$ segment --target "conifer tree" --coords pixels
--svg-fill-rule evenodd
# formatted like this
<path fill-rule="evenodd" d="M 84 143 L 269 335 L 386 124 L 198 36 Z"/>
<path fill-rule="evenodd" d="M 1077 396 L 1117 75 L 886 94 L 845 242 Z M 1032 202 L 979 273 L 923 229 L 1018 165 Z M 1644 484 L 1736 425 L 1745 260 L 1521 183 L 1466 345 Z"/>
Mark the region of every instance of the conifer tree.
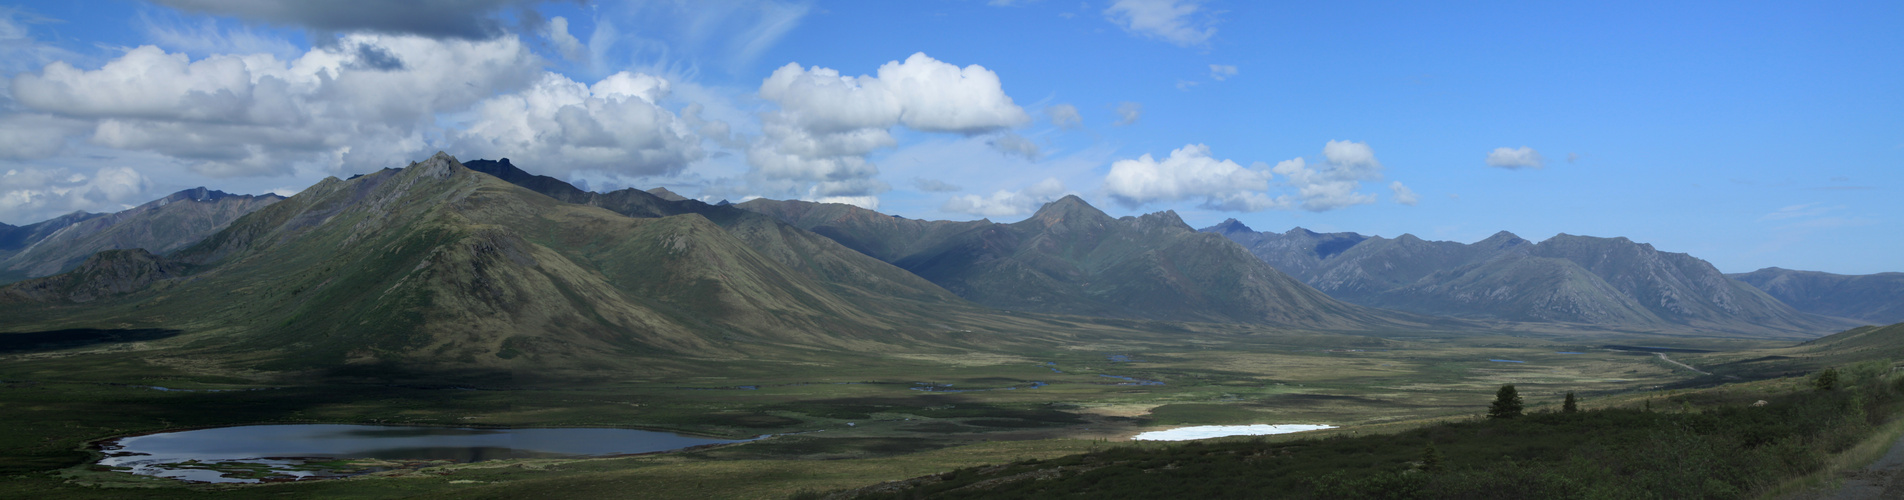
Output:
<path fill-rule="evenodd" d="M 1506 419 L 1521 416 L 1523 408 L 1523 401 L 1512 384 L 1502 385 L 1497 394 L 1496 400 L 1492 404 L 1488 412 L 1488 417 L 1492 419 Z"/>
<path fill-rule="evenodd" d="M 1570 392 L 1565 395 L 1562 411 L 1564 413 L 1573 413 L 1578 412 L 1576 397 L 1573 392 Z"/>
<path fill-rule="evenodd" d="M 1430 441 L 1423 450 L 1421 471 L 1431 473 L 1436 473 L 1444 471 L 1445 467 L 1442 455 L 1434 446 Z"/>

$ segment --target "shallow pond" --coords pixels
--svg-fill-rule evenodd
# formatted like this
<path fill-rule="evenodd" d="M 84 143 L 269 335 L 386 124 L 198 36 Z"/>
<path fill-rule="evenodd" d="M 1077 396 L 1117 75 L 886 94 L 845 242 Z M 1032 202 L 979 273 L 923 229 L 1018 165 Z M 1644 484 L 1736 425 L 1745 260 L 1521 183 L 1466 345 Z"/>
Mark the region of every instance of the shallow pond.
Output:
<path fill-rule="evenodd" d="M 127 437 L 102 444 L 101 466 L 146 475 L 203 482 L 252 482 L 345 476 L 393 469 L 510 458 L 606 456 L 664 451 L 737 441 L 684 436 L 663 432 L 605 428 L 560 428 L 492 429 L 311 424 L 305 425 L 261 425 L 194 430 Z"/>
<path fill-rule="evenodd" d="M 1183 427 L 1165 430 L 1141 433 L 1131 438 L 1135 440 L 1164 441 L 1181 441 L 1234 436 L 1286 434 L 1291 433 L 1334 428 L 1336 426 L 1303 424 L 1257 424 L 1255 425 L 1214 425 Z"/>

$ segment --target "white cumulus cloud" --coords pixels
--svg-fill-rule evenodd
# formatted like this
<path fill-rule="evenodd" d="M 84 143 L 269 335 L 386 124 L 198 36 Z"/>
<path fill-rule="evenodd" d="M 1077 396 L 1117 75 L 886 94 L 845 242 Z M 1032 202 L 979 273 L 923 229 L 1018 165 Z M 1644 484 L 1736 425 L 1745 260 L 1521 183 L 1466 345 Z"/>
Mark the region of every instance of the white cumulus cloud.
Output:
<path fill-rule="evenodd" d="M 1513 149 L 1505 147 L 1497 148 L 1488 154 L 1485 161 L 1488 166 L 1512 169 L 1525 168 L 1544 168 L 1544 158 L 1532 148 L 1523 146 L 1517 149 Z"/>
<path fill-rule="evenodd" d="M 1246 168 L 1230 160 L 1212 158 L 1208 145 L 1192 144 L 1175 150 L 1167 157 L 1160 160 L 1147 154 L 1135 159 L 1120 160 L 1113 163 L 1103 185 L 1113 198 L 1123 204 L 1134 207 L 1150 202 L 1201 199 L 1214 206 L 1232 206 L 1254 211 L 1269 208 L 1277 202 L 1259 194 L 1268 189 L 1272 174 L 1259 163 L 1256 168 Z"/>
<path fill-rule="evenodd" d="M 1065 194 L 1065 188 L 1062 182 L 1055 178 L 1049 178 L 1018 191 L 998 190 L 988 196 L 972 195 L 963 195 L 950 198 L 941 206 L 941 210 L 954 213 L 962 213 L 986 217 L 997 217 L 1027 214 L 1034 211 L 1039 207 Z"/>
<path fill-rule="evenodd" d="M 670 87 L 668 80 L 645 74 L 621 72 L 588 86 L 555 73 L 547 73 L 530 88 L 484 100 L 473 108 L 479 117 L 464 130 L 452 132 L 454 148 L 465 156 L 495 158 L 505 156 L 542 174 L 558 175 L 576 170 L 590 169 L 635 176 L 671 175 L 705 155 L 696 136 L 685 121 L 655 103 L 667 95 Z"/>
<path fill-rule="evenodd" d="M 1381 178 L 1384 167 L 1377 161 L 1371 148 L 1364 143 L 1332 140 L 1324 145 L 1324 161 L 1313 165 L 1301 158 L 1279 162 L 1271 171 L 1285 177 L 1285 184 L 1296 188 L 1301 209 L 1318 212 L 1375 202 L 1375 196 L 1360 192 L 1361 181 Z"/>
<path fill-rule="evenodd" d="M 902 125 L 918 131 L 974 135 L 1002 130 L 1029 122 L 1032 118 L 1003 91 L 998 75 L 979 65 L 960 67 L 917 53 L 902 61 L 884 63 L 873 76 L 843 77 L 837 70 L 819 67 L 803 68 L 795 62 L 779 68 L 761 83 L 760 96 L 779 105 L 779 109 L 762 114 L 762 134 L 748 149 L 746 156 L 756 178 L 768 189 L 784 192 L 804 190 L 806 199 L 873 196 L 889 187 L 876 179 L 878 168 L 865 157 L 873 151 L 897 144 L 889 129 Z"/>
<path fill-rule="evenodd" d="M 1203 208 L 1227 211 L 1258 211 L 1272 209 L 1299 209 L 1319 212 L 1374 202 L 1377 197 L 1360 191 L 1363 181 L 1381 178 L 1383 167 L 1367 144 L 1345 141 L 1329 141 L 1324 147 L 1322 160 L 1313 164 L 1301 157 L 1280 162 L 1273 167 L 1259 161 L 1246 168 L 1233 160 L 1214 158 L 1206 145 L 1194 144 L 1175 150 L 1166 158 L 1157 159 L 1149 155 L 1114 162 L 1104 184 L 1106 191 L 1119 203 L 1133 207 L 1152 202 L 1200 201 Z M 1417 199 L 1411 190 L 1396 183 L 1389 185 L 1403 204 Z"/>
<path fill-rule="evenodd" d="M 149 200 L 147 191 L 152 186 L 150 180 L 137 170 L 126 167 L 105 167 L 97 170 L 90 176 L 62 168 L 39 169 L 29 168 L 8 169 L 0 178 L 0 216 L 4 216 L 9 223 L 20 224 L 37 222 L 75 211 L 122 210 Z"/>
<path fill-rule="evenodd" d="M 1216 32 L 1216 28 L 1208 26 L 1209 19 L 1198 19 L 1196 15 L 1200 9 L 1199 0 L 1117 0 L 1103 12 L 1107 19 L 1130 32 L 1164 41 L 1183 47 L 1204 45 Z"/>
<path fill-rule="evenodd" d="M 50 63 L 40 72 L 15 76 L 10 89 L 15 102 L 32 112 L 90 122 L 88 141 L 111 148 L 155 152 L 184 161 L 199 174 L 218 177 L 284 174 L 301 161 L 336 170 L 360 170 L 399 164 L 428 151 L 426 132 L 435 130 L 438 113 L 460 111 L 499 92 L 515 90 L 532 82 L 542 62 L 512 35 L 479 41 L 357 34 L 340 37 L 332 46 L 315 48 L 288 62 L 270 54 L 214 55 L 197 60 L 151 46 L 137 47 L 95 69 L 81 69 L 65 62 Z"/>

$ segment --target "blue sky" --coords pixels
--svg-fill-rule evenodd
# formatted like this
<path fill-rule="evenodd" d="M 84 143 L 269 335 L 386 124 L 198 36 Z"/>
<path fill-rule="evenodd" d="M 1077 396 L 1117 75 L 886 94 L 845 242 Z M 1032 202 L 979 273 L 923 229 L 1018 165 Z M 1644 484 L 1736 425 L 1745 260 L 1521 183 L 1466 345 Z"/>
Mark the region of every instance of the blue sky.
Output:
<path fill-rule="evenodd" d="M 660 186 L 709 201 L 757 196 L 848 202 L 914 218 L 1020 220 L 1050 198 L 1075 193 L 1116 216 L 1172 209 L 1197 228 L 1234 217 L 1259 230 L 1309 229 L 1472 242 L 1504 229 L 1536 241 L 1560 233 L 1625 237 L 1707 259 L 1727 273 L 1772 266 L 1855 274 L 1904 270 L 1904 195 L 1904 3 L 1838 2 L 1827 5 L 1749 2 L 1420 3 L 1183 1 L 657 2 L 593 3 L 474 0 L 419 1 L 401 13 L 384 2 L 158 0 L 0 3 L 0 222 L 22 225 L 74 210 L 112 211 L 197 185 L 241 193 L 292 193 L 321 179 L 407 164 L 439 149 L 466 159 L 506 156 L 525 168 L 602 190 Z"/>

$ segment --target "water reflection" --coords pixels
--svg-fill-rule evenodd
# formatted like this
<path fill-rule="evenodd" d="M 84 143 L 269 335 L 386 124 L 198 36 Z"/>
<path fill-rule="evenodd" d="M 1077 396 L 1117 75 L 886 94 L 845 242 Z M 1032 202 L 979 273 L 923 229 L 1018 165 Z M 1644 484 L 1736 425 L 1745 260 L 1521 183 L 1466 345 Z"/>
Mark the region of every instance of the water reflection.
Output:
<path fill-rule="evenodd" d="M 107 456 L 99 464 L 140 474 L 208 482 L 244 482 L 352 475 L 391 469 L 500 459 L 599 456 L 653 452 L 737 441 L 683 436 L 664 432 L 599 428 L 489 429 L 312 424 L 308 425 L 265 425 L 207 429 L 127 437 L 102 445 Z"/>

